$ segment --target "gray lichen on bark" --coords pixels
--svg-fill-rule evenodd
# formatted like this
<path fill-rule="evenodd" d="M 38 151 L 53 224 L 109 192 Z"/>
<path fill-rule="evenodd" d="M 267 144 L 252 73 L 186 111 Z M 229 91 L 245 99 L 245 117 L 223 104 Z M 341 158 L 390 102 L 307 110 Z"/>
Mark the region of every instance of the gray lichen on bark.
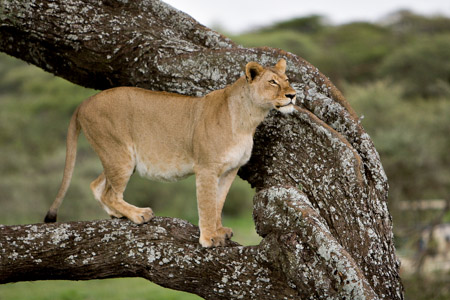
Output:
<path fill-rule="evenodd" d="M 194 292 L 206 298 L 225 299 L 271 299 L 275 298 L 338 299 L 404 299 L 392 234 L 392 222 L 387 207 L 387 180 L 377 152 L 355 113 L 340 92 L 318 69 L 299 57 L 278 49 L 241 47 L 225 37 L 199 24 L 189 16 L 160 1 L 154 0 L 137 1 L 117 0 L 92 1 L 88 0 L 2 0 L 0 15 L 0 50 L 29 62 L 80 85 L 100 89 L 127 85 L 197 96 L 224 87 L 243 75 L 242 68 L 249 60 L 271 66 L 283 57 L 288 61 L 287 75 L 297 92 L 299 107 L 290 117 L 273 112 L 256 131 L 251 161 L 238 174 L 257 188 L 254 204 L 254 214 L 257 230 L 264 238 L 259 246 L 244 247 L 231 243 L 226 247 L 209 250 L 200 249 L 196 243 L 197 229 L 188 223 L 171 219 L 157 219 L 154 223 L 140 227 L 124 221 L 105 221 L 51 225 L 2 226 L 1 245 L 0 266 L 13 271 L 19 264 L 28 276 L 19 278 L 12 273 L 2 272 L 3 281 L 43 279 L 42 273 L 51 278 L 83 279 L 113 276 L 142 276 L 164 286 Z M 84 242 L 89 239 L 98 240 L 98 250 L 92 250 Z M 212 272 L 207 283 L 202 272 L 208 269 Z M 182 278 L 196 278 L 191 286 Z M 43 266 L 45 261 L 54 262 L 53 267 Z M 109 251 L 102 245 L 111 245 L 115 251 Z"/>
<path fill-rule="evenodd" d="M 243 247 L 228 241 L 228 247 L 209 249 L 202 248 L 198 243 L 199 232 L 197 227 L 185 221 L 177 219 L 157 217 L 149 223 L 139 226 L 125 220 L 108 220 L 89 222 L 58 223 L 49 225 L 43 224 L 20 226 L 0 226 L 0 245 L 3 249 L 0 258 L 0 283 L 22 280 L 67 279 L 97 279 L 113 277 L 142 277 L 166 287 L 193 292 L 208 299 L 294 299 L 298 293 L 287 285 L 280 275 L 271 270 L 261 250 L 257 247 Z"/>
<path fill-rule="evenodd" d="M 262 247 L 267 249 L 270 259 L 275 262 L 279 262 L 280 267 L 287 276 L 289 284 L 295 288 L 299 287 L 303 290 L 309 290 L 309 294 L 319 298 L 337 297 L 351 299 L 378 299 L 353 258 L 343 249 L 341 244 L 334 238 L 322 217 L 318 214 L 309 201 L 307 196 L 295 188 L 274 187 L 262 191 L 256 196 L 262 199 L 255 204 L 255 217 L 258 233 L 266 237 L 262 243 Z M 278 243 L 278 239 L 284 240 L 281 247 L 274 247 L 273 243 Z M 276 215 L 276 222 L 272 221 Z"/>

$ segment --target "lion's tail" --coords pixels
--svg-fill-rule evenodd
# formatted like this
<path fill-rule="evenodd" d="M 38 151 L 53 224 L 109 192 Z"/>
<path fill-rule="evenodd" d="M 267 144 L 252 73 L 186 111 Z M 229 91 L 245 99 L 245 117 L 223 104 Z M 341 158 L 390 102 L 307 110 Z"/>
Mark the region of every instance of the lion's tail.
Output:
<path fill-rule="evenodd" d="M 66 142 L 66 158 L 65 165 L 62 182 L 59 190 L 57 194 L 56 198 L 52 204 L 46 216 L 44 221 L 47 223 L 56 222 L 58 208 L 59 208 L 69 187 L 73 172 L 75 164 L 77 151 L 77 143 L 79 134 L 81 129 L 80 125 L 78 121 L 78 114 L 80 107 L 79 105 L 72 116 L 69 124 Z"/>

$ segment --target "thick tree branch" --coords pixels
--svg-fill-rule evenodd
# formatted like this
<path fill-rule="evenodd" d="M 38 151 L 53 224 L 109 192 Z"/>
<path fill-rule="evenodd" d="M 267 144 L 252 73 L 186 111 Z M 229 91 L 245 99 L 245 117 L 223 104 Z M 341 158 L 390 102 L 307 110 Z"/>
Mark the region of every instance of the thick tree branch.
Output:
<path fill-rule="evenodd" d="M 196 229 L 178 221 L 159 218 L 149 225 L 135 226 L 124 221 L 2 227 L 1 275 L 4 281 L 49 279 L 53 278 L 82 279 L 117 276 L 141 276 L 168 287 L 194 292 L 206 298 L 225 299 L 253 298 L 270 300 L 273 295 L 289 298 L 374 299 L 402 299 L 403 295 L 393 241 L 391 220 L 387 207 L 387 180 L 373 143 L 360 125 L 358 118 L 336 87 L 311 64 L 292 54 L 269 48 L 247 49 L 236 45 L 228 39 L 201 25 L 188 16 L 157 0 L 128 1 L 110 0 L 101 1 L 79 0 L 2 0 L 0 15 L 0 50 L 32 63 L 44 69 L 81 85 L 101 89 L 123 85 L 129 85 L 198 96 L 225 86 L 241 75 L 242 66 L 249 61 L 257 61 L 265 65 L 273 65 L 281 56 L 288 61 L 287 73 L 297 93 L 300 108 L 289 117 L 273 112 L 257 130 L 252 158 L 238 173 L 258 189 L 254 200 L 256 227 L 265 240 L 257 247 L 242 247 L 231 244 L 226 248 L 200 249 L 196 242 Z M 40 249 L 31 257 L 25 246 L 29 235 Z M 52 269 L 45 269 L 37 260 L 57 262 Z M 97 252 L 83 243 L 91 239 L 96 241 Z M 30 271 L 13 274 L 22 265 Z M 4 272 L 3 265 L 13 272 Z M 21 242 L 24 249 L 16 248 Z M 186 282 L 193 277 L 194 283 Z"/>
<path fill-rule="evenodd" d="M 330 297 L 354 299 L 363 296 L 367 299 L 378 299 L 359 268 L 348 253 L 334 239 L 321 218 L 310 204 L 306 196 L 295 188 L 278 187 L 261 191 L 255 198 L 255 217 L 259 232 L 266 237 L 259 246 L 243 247 L 229 241 L 227 247 L 209 249 L 203 248 L 198 244 L 198 228 L 182 220 L 159 217 L 144 225 L 137 225 L 125 220 L 117 220 L 12 226 L 0 226 L 0 245 L 2 252 L 0 258 L 0 283 L 28 280 L 62 279 L 79 280 L 119 277 L 143 277 L 163 286 L 195 293 L 207 299 L 274 299 L 294 299 L 307 293 L 318 298 Z M 302 242 L 303 237 L 311 240 L 307 245 Z M 277 216 L 277 223 L 272 222 L 272 216 Z"/>
<path fill-rule="evenodd" d="M 28 280 L 64 279 L 75 280 L 99 279 L 117 277 L 143 277 L 163 286 L 195 293 L 207 299 L 238 299 L 238 295 L 259 299 L 276 299 L 276 295 L 292 299 L 296 294 L 295 290 L 288 287 L 283 278 L 269 269 L 261 250 L 256 247 L 242 247 L 230 241 L 227 247 L 209 249 L 202 248 L 198 243 L 199 229 L 183 220 L 157 217 L 148 224 L 138 226 L 126 220 L 105 220 L 101 221 L 26 225 L 28 226 L 0 226 L 0 245 L 2 252 L 0 259 L 0 283 Z"/>

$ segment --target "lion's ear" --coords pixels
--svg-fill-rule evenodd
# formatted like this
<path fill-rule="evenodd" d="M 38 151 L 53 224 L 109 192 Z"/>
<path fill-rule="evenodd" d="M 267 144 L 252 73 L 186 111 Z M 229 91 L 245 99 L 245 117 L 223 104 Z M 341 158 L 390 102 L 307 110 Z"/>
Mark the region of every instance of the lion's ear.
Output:
<path fill-rule="evenodd" d="M 280 59 L 275 66 L 275 68 L 281 72 L 281 73 L 285 73 L 286 69 L 286 60 L 284 59 Z"/>
<path fill-rule="evenodd" d="M 245 71 L 247 82 L 251 83 L 252 81 L 264 71 L 264 69 L 262 66 L 255 62 L 250 62 L 246 64 Z"/>

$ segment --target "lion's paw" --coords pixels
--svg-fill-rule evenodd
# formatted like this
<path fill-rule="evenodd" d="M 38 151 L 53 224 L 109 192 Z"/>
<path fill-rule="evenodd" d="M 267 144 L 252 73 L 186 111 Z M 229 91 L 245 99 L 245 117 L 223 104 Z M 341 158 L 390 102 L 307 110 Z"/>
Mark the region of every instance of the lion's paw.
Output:
<path fill-rule="evenodd" d="M 233 232 L 231 228 L 226 227 L 222 227 L 218 229 L 217 230 L 217 235 L 221 235 L 224 236 L 225 239 L 229 239 L 233 236 Z"/>
<path fill-rule="evenodd" d="M 211 236 L 207 236 L 203 234 L 200 237 L 199 242 L 202 246 L 207 248 L 212 247 L 224 246 L 225 244 L 225 236 L 216 234 Z"/>
<path fill-rule="evenodd" d="M 152 209 L 148 208 L 138 208 L 137 210 L 130 215 L 128 217 L 131 221 L 137 224 L 142 224 L 150 221 L 154 216 Z"/>

